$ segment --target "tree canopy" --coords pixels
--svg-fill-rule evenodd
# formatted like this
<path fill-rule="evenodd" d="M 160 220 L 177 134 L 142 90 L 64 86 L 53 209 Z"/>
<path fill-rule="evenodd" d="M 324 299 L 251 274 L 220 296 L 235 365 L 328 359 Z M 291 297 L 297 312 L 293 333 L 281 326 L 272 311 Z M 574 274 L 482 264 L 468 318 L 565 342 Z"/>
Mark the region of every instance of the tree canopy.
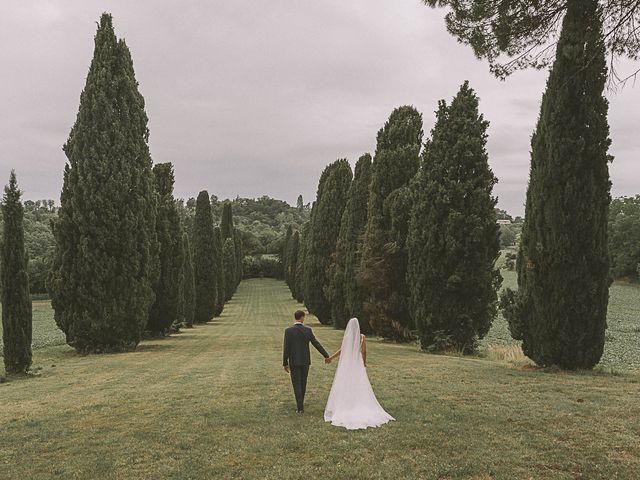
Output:
<path fill-rule="evenodd" d="M 538 0 L 534 1 L 494 0 L 423 0 L 425 4 L 434 7 L 450 7 L 446 17 L 446 25 L 449 32 L 461 42 L 471 46 L 477 57 L 487 59 L 494 75 L 503 78 L 516 70 L 529 67 L 545 68 L 552 64 L 556 45 L 559 41 L 563 18 L 572 4 L 578 8 L 582 7 L 582 0 Z M 638 30 L 640 23 L 640 2 L 636 0 L 598 0 L 597 6 L 604 20 L 603 29 L 604 45 L 610 58 L 611 74 L 616 81 L 624 81 L 630 77 L 626 74 L 619 74 L 613 69 L 616 59 L 622 57 L 638 60 L 640 49 L 640 36 Z"/>

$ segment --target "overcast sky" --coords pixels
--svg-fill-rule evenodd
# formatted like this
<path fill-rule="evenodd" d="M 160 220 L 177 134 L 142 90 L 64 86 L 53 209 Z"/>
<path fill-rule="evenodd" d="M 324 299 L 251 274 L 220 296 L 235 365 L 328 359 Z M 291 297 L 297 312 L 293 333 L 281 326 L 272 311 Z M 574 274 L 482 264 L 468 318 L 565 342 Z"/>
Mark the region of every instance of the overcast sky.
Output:
<path fill-rule="evenodd" d="M 489 75 L 487 63 L 476 60 L 468 47 L 459 44 L 446 31 L 442 11 L 429 9 L 416 0 L 282 0 L 184 1 L 2 0 L 0 7 L 0 59 L 2 83 L 0 90 L 0 180 L 5 183 L 11 168 L 16 168 L 26 198 L 59 198 L 65 158 L 61 148 L 74 121 L 92 54 L 96 23 L 103 11 L 112 12 L 117 36 L 125 38 L 133 56 L 137 76 L 150 121 L 150 146 L 154 162 L 173 162 L 176 170 L 176 196 L 188 197 L 205 188 L 222 198 L 268 195 L 293 202 L 300 193 L 311 202 L 323 167 L 338 158 L 348 158 L 353 164 L 363 152 L 374 152 L 376 133 L 396 106 L 411 104 L 423 113 L 425 137 L 432 127 L 438 99 L 450 100 L 466 78 L 481 98 L 480 109 L 491 123 L 489 143 L 490 163 L 499 181 L 495 190 L 501 207 L 515 214 L 522 214 L 528 174 L 530 136 L 535 124 L 547 73 L 526 71 L 501 82 Z M 614 196 L 640 193 L 638 160 L 640 84 L 609 95 L 612 151 L 616 158 L 611 170 Z"/>

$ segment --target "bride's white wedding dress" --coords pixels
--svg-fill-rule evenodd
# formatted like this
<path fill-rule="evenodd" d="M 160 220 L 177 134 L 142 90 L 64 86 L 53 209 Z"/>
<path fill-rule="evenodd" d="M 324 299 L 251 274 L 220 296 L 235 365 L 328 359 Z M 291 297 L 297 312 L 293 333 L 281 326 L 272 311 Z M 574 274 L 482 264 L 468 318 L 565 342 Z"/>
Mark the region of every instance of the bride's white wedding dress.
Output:
<path fill-rule="evenodd" d="M 377 427 L 395 419 L 384 410 L 377 400 L 370 383 L 361 353 L 361 344 L 362 340 L 358 320 L 354 318 L 349 321 L 344 334 L 338 365 L 323 417 L 334 426 L 340 426 L 349 429 L 365 429 L 369 427 Z"/>

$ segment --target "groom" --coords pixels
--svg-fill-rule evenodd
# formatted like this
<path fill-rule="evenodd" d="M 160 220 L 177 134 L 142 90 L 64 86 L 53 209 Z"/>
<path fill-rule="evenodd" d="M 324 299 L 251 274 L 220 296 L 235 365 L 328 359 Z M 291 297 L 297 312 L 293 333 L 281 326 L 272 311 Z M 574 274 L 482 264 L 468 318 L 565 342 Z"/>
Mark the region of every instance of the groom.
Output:
<path fill-rule="evenodd" d="M 315 337 L 311 328 L 304 326 L 305 313 L 299 310 L 294 313 L 295 324 L 285 330 L 284 341 L 283 364 L 285 372 L 290 373 L 297 405 L 297 413 L 303 413 L 304 409 L 304 400 L 310 363 L 310 359 L 309 342 L 325 357 L 325 363 L 330 363 L 329 355 Z"/>

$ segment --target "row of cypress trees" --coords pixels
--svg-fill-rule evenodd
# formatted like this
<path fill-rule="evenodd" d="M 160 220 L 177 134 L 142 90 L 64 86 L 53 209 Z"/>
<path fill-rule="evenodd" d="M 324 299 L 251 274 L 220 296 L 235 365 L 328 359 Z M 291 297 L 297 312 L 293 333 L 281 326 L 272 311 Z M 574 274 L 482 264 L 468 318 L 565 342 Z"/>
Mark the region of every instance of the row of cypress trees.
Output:
<path fill-rule="evenodd" d="M 487 165 L 486 141 L 488 124 L 478 112 L 478 99 L 466 82 L 450 105 L 440 102 L 436 115 L 436 123 L 420 155 L 421 117 L 411 106 L 396 109 L 380 133 L 368 183 L 366 224 L 361 223 L 364 200 L 358 185 L 365 176 L 363 159 L 359 160 L 337 234 L 334 222 L 325 230 L 316 223 L 328 221 L 318 207 L 325 196 L 332 198 L 322 178 L 310 224 L 301 229 L 298 242 L 288 241 L 286 261 L 297 260 L 289 284 L 296 299 L 305 302 L 324 324 L 332 321 L 339 329 L 350 315 L 359 317 L 363 330 L 398 340 L 408 339 L 416 329 L 423 349 L 438 350 L 453 347 L 469 352 L 488 331 L 497 310 L 497 292 L 502 281 L 495 265 L 499 246 L 492 189 L 497 180 Z M 499 301 L 514 339 L 522 340 L 523 352 L 541 366 L 555 365 L 570 369 L 594 367 L 603 354 L 610 279 L 608 274 L 607 223 L 610 200 L 608 103 L 604 95 L 607 72 L 601 10 L 596 0 L 568 3 L 554 62 L 549 77 L 531 147 L 531 164 L 524 225 L 517 261 L 518 291 L 506 290 Z M 329 307 L 317 308 L 318 283 L 322 283 Z M 341 192 L 336 192 L 332 223 L 341 207 Z M 327 265 L 328 277 L 318 277 L 318 265 Z M 317 234 L 332 237 L 319 240 Z"/>
<path fill-rule="evenodd" d="M 321 176 L 309 223 L 299 232 L 287 231 L 282 255 L 286 280 L 295 299 L 304 301 L 307 307 L 322 323 L 344 328 L 349 318 L 358 317 L 362 331 L 398 341 L 408 341 L 418 332 L 423 350 L 458 349 L 467 352 L 474 350 L 478 339 L 486 335 L 497 312 L 497 293 L 502 280 L 494 264 L 499 254 L 499 233 L 494 210 L 497 200 L 491 193 L 496 180 L 489 167 L 486 143 L 488 124 L 478 110 L 478 98 L 466 82 L 450 105 L 440 102 L 435 126 L 422 152 L 422 116 L 414 107 L 403 106 L 394 110 L 378 134 L 375 156 L 365 154 L 357 161 L 353 177 L 347 160 L 339 160 L 329 165 Z"/>
<path fill-rule="evenodd" d="M 95 38 L 94 55 L 81 97 L 78 115 L 64 149 L 67 156 L 59 215 L 53 226 L 56 249 L 49 285 L 56 322 L 66 335 L 67 343 L 80 352 L 108 352 L 134 349 L 146 332 L 155 335 L 165 335 L 180 325 L 203 323 L 221 314 L 225 303 L 231 298 L 240 280 L 242 262 L 240 237 L 234 229 L 230 205 L 225 205 L 225 216 L 219 229 L 214 227 L 209 194 L 205 191 L 198 196 L 193 236 L 191 240 L 184 232 L 173 194 L 175 176 L 171 163 L 152 165 L 148 144 L 149 133 L 143 98 L 139 91 L 129 50 L 124 41 L 116 38 L 110 14 L 103 14 Z"/>

